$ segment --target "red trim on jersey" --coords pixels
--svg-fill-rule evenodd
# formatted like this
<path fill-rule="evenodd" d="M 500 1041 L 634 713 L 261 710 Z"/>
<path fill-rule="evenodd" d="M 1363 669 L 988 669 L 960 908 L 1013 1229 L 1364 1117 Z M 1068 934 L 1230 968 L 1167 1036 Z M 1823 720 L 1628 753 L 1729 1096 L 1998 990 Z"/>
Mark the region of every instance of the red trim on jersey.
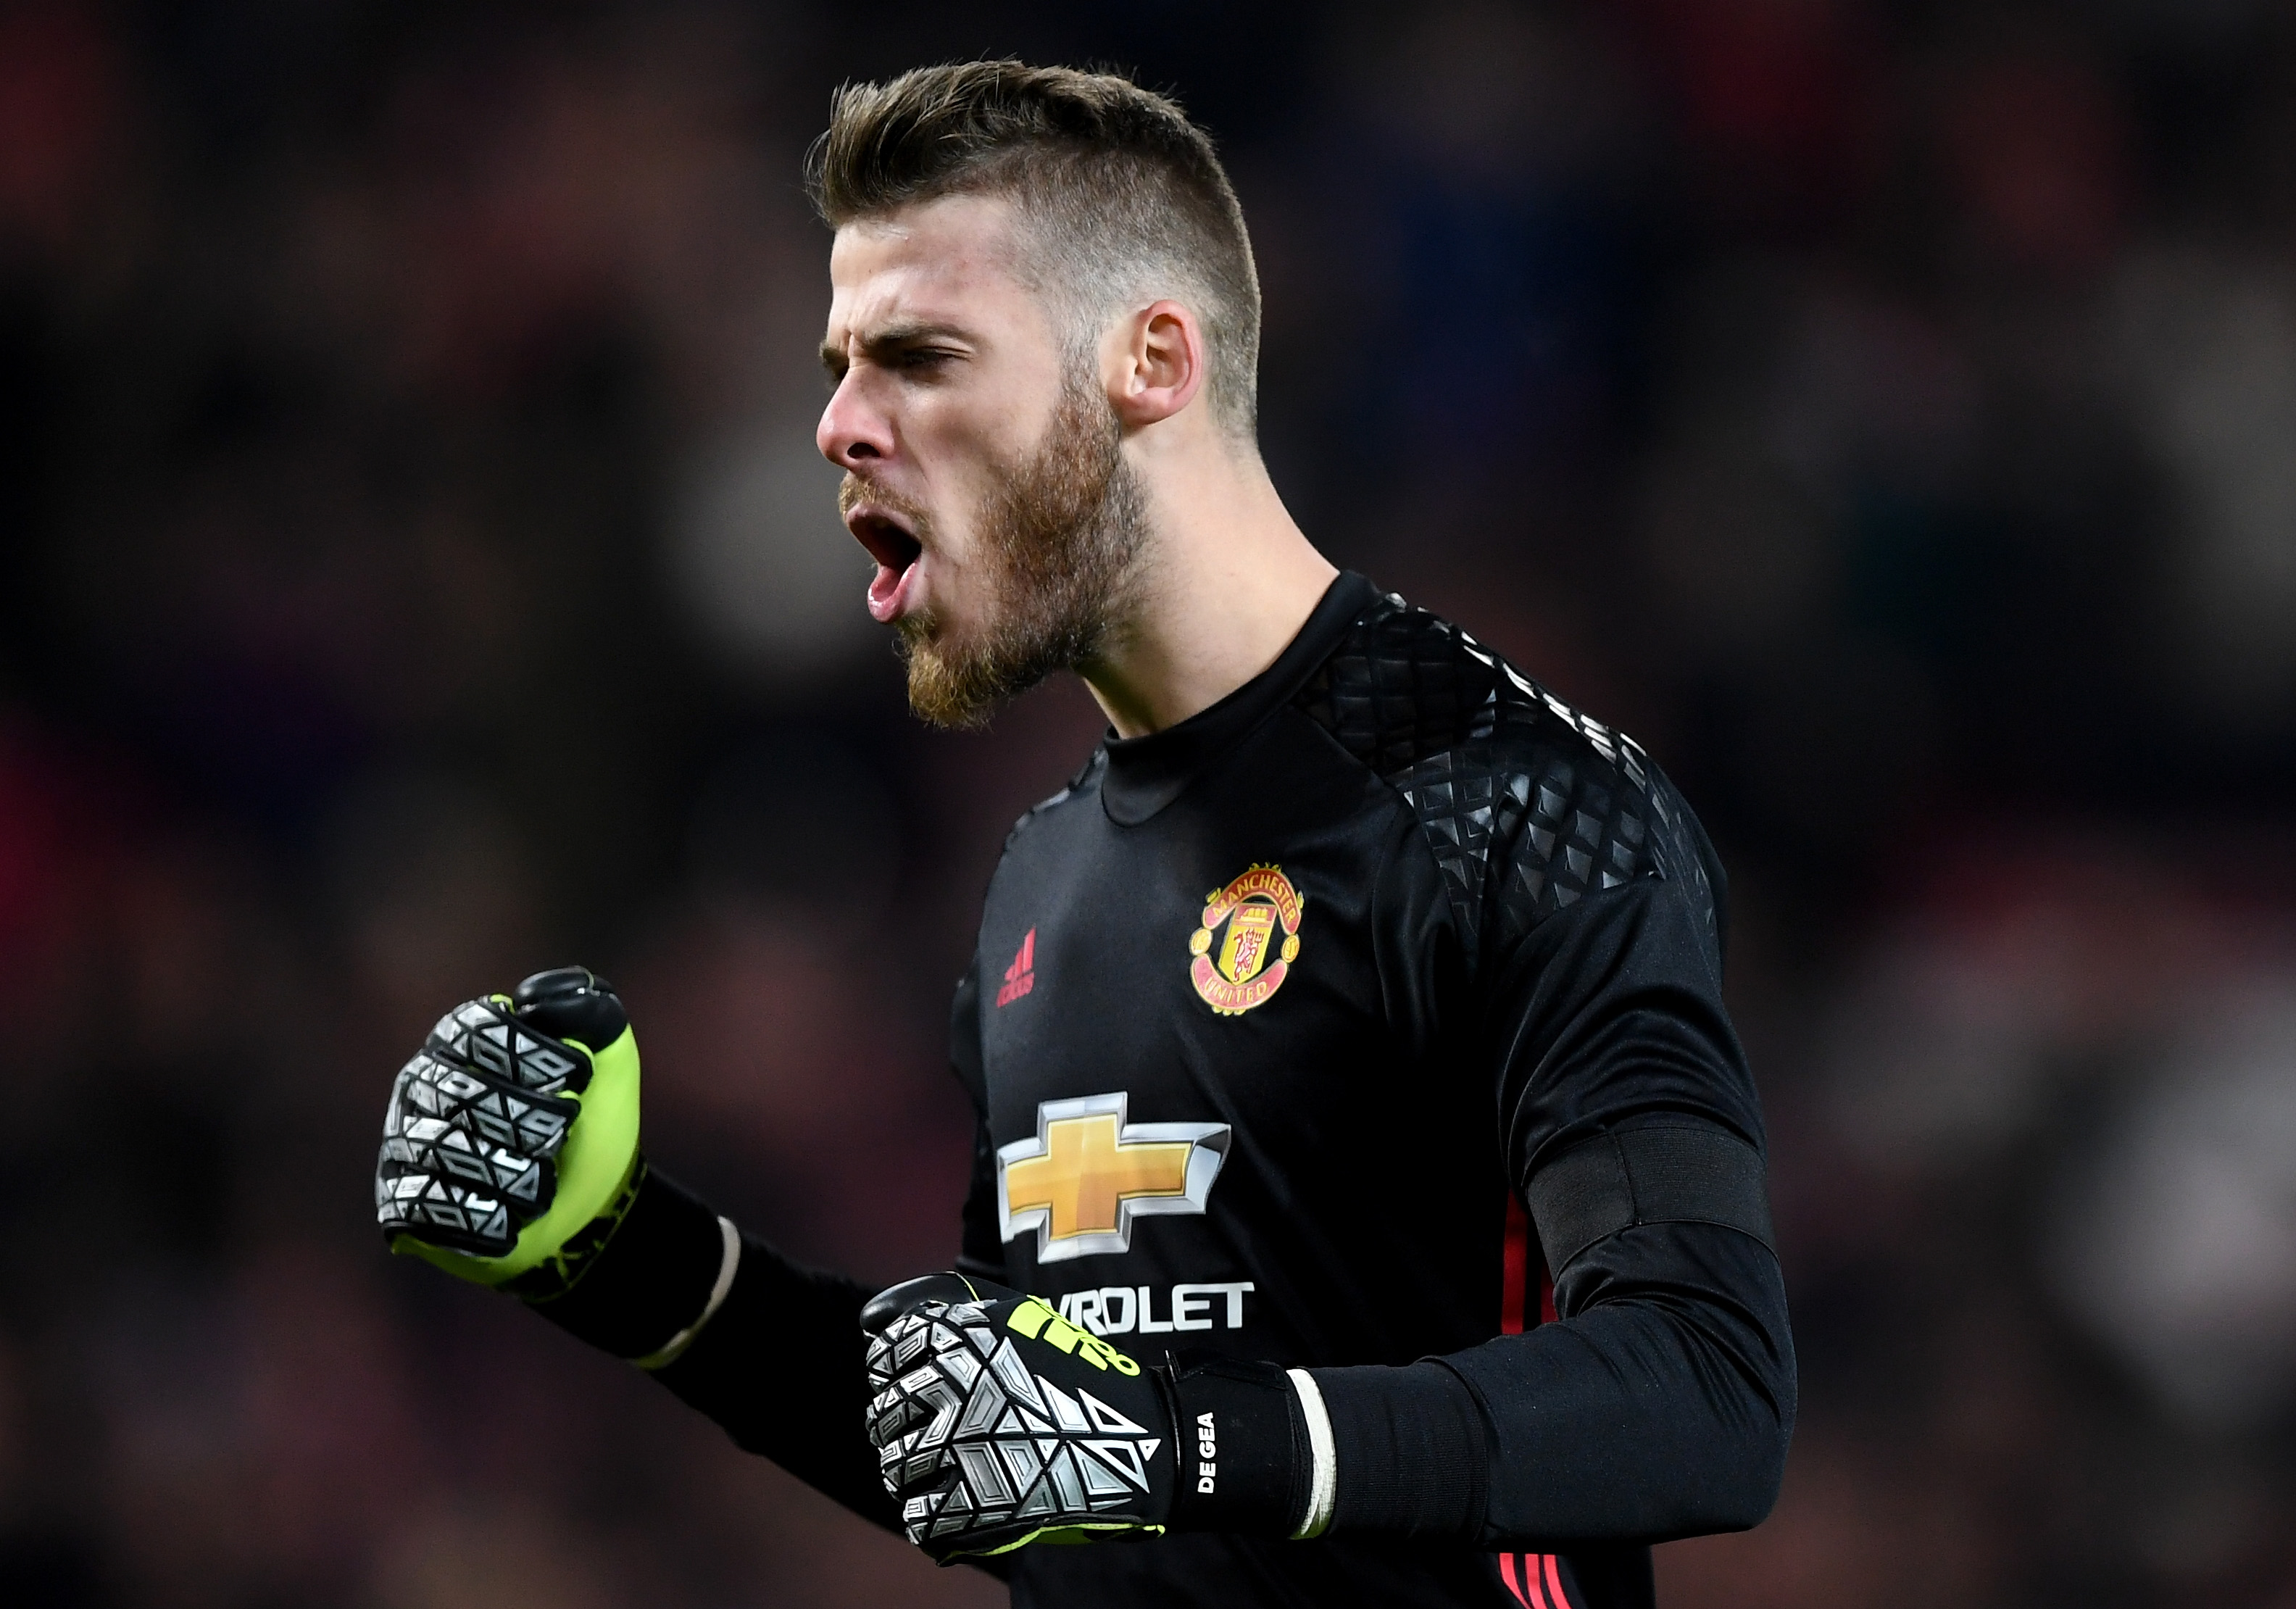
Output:
<path fill-rule="evenodd" d="M 1527 1212 L 1512 1189 L 1506 1194 L 1500 1323 L 1502 1334 L 1519 1334 L 1526 1329 L 1526 1301 L 1530 1234 L 1530 1226 Z"/>
<path fill-rule="evenodd" d="M 1515 1554 L 1499 1555 L 1501 1577 L 1513 1596 L 1528 1609 L 1550 1609 L 1541 1589 L 1538 1571 L 1532 1556 Z"/>
<path fill-rule="evenodd" d="M 1500 1328 L 1503 1334 L 1521 1334 L 1535 1323 L 1556 1322 L 1552 1274 L 1541 1263 L 1535 1310 L 1530 1301 L 1529 1262 L 1532 1244 L 1531 1227 L 1527 1211 L 1512 1189 L 1506 1194 L 1503 1253 Z M 1496 1556 L 1502 1580 L 1516 1601 L 1527 1609 L 1572 1609 L 1562 1591 L 1555 1556 L 1506 1553 Z"/>

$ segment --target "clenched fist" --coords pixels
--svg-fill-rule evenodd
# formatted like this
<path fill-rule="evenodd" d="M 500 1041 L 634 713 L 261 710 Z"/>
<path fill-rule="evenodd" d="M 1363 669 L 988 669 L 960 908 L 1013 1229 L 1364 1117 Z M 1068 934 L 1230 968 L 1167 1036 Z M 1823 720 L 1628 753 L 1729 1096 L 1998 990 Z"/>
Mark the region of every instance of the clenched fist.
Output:
<path fill-rule="evenodd" d="M 398 1076 L 387 1111 L 375 1179 L 376 1219 L 392 1249 L 422 1257 L 460 1277 L 534 1298 L 564 1289 L 607 1236 L 635 1190 L 638 1172 L 639 1058 L 626 1012 L 609 985 L 585 969 L 572 966 L 535 974 L 511 993 L 469 1001 L 444 1016 Z"/>

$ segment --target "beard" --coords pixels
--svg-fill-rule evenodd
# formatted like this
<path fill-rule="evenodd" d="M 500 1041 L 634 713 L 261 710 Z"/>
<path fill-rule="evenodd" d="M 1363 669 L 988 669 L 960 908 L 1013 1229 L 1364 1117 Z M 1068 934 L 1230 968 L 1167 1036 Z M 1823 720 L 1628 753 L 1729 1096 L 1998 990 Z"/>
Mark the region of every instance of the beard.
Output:
<path fill-rule="evenodd" d="M 1070 384 L 1035 448 L 1001 473 L 981 512 L 978 561 L 988 594 L 979 625 L 959 636 L 928 608 L 898 620 L 896 649 L 906 665 L 909 702 L 914 713 L 931 724 L 949 728 L 978 728 L 998 705 L 1060 670 L 1077 669 L 1095 660 L 1105 642 L 1145 536 L 1145 499 L 1136 474 L 1121 458 L 1119 425 L 1096 386 Z"/>

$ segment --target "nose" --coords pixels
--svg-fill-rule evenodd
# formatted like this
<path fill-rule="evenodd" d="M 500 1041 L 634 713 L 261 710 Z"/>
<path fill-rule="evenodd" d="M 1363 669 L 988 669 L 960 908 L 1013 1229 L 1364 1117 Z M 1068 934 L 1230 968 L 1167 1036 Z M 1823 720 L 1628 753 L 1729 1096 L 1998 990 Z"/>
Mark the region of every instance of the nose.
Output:
<path fill-rule="evenodd" d="M 893 447 L 890 422 L 881 409 L 870 406 L 864 395 L 857 370 L 849 370 L 840 382 L 822 415 L 816 431 L 816 446 L 824 457 L 842 470 L 852 472 L 890 456 Z"/>

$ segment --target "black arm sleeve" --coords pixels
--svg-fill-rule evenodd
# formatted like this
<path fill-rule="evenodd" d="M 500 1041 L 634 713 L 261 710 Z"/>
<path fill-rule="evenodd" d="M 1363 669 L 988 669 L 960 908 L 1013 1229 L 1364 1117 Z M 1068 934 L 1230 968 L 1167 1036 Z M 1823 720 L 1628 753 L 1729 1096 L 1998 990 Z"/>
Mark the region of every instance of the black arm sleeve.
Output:
<path fill-rule="evenodd" d="M 950 1056 L 952 1069 L 975 1108 L 976 1124 L 972 1169 L 962 1218 L 962 1236 L 957 1268 L 964 1274 L 1003 1284 L 1007 1278 L 996 1195 L 996 1159 L 988 1122 L 980 1038 L 977 956 L 955 990 L 951 1014 Z"/>
<path fill-rule="evenodd" d="M 743 1234 L 738 1270 L 721 1306 L 689 1347 L 655 1375 L 671 1392 L 718 1424 L 744 1449 L 768 1458 L 873 1523 L 898 1531 L 897 1508 L 882 1485 L 865 1429 L 868 1395 L 858 1316 L 872 1290 L 848 1279 L 800 1266 L 758 1238 Z M 626 1359 L 647 1357 L 701 1316 L 722 1266 L 725 1241 L 716 1212 L 672 1181 L 649 1170 L 614 1236 L 571 1290 L 536 1309 L 576 1336 Z M 962 1268 L 1001 1281 L 1004 1270 L 994 1195 L 994 1159 L 984 1115 L 977 1130 L 974 1174 L 964 1209 Z M 980 1110 L 983 1103 L 974 967 L 958 987 L 952 1014 L 951 1054 L 955 1072 Z"/>
<path fill-rule="evenodd" d="M 857 1514 L 890 1530 L 899 1530 L 898 1509 L 884 1487 L 865 1430 L 869 1397 L 859 1322 L 860 1309 L 873 1291 L 847 1278 L 800 1267 L 754 1237 L 744 1235 L 742 1268 L 722 1308 L 689 1349 L 656 1375 L 673 1393 L 718 1423 L 742 1449 L 766 1457 Z"/>
<path fill-rule="evenodd" d="M 832 1498 L 887 1529 L 898 1529 L 895 1507 L 882 1483 L 865 1431 L 867 1389 L 858 1312 L 872 1291 L 852 1281 L 800 1267 L 755 1236 L 742 1235 L 739 1267 L 721 1306 L 690 1347 L 654 1375 L 676 1396 L 716 1422 L 744 1449 L 768 1457 Z M 579 1338 L 626 1359 L 646 1357 L 701 1317 L 723 1263 L 725 1241 L 717 1213 L 659 1172 L 650 1171 L 615 1235 L 570 1292 L 535 1309 Z"/>
<path fill-rule="evenodd" d="M 1539 923 L 1495 964 L 1488 983 L 1490 1049 L 1511 1178 L 1532 1207 L 1542 1244 L 1578 1253 L 1555 1273 L 1558 1322 L 1406 1367 L 1315 1370 L 1332 1419 L 1340 1476 L 1333 1529 L 1454 1536 L 1488 1547 L 1656 1539 L 1752 1526 L 1774 1502 L 1795 1410 L 1794 1365 L 1779 1265 L 1746 1198 L 1759 1200 L 1761 1124 L 1750 1073 L 1721 1005 L 1718 941 L 1698 888 L 1652 874 L 1587 898 Z M 1637 1211 L 1631 1170 L 1616 1192 L 1625 1209 L 1608 1225 L 1585 1189 L 1556 1190 L 1547 1171 L 1599 1137 L 1634 1154 L 1628 1137 L 1665 1129 L 1693 1137 L 1671 1145 L 1712 1162 L 1714 1206 L 1676 1211 L 1658 1187 Z"/>

